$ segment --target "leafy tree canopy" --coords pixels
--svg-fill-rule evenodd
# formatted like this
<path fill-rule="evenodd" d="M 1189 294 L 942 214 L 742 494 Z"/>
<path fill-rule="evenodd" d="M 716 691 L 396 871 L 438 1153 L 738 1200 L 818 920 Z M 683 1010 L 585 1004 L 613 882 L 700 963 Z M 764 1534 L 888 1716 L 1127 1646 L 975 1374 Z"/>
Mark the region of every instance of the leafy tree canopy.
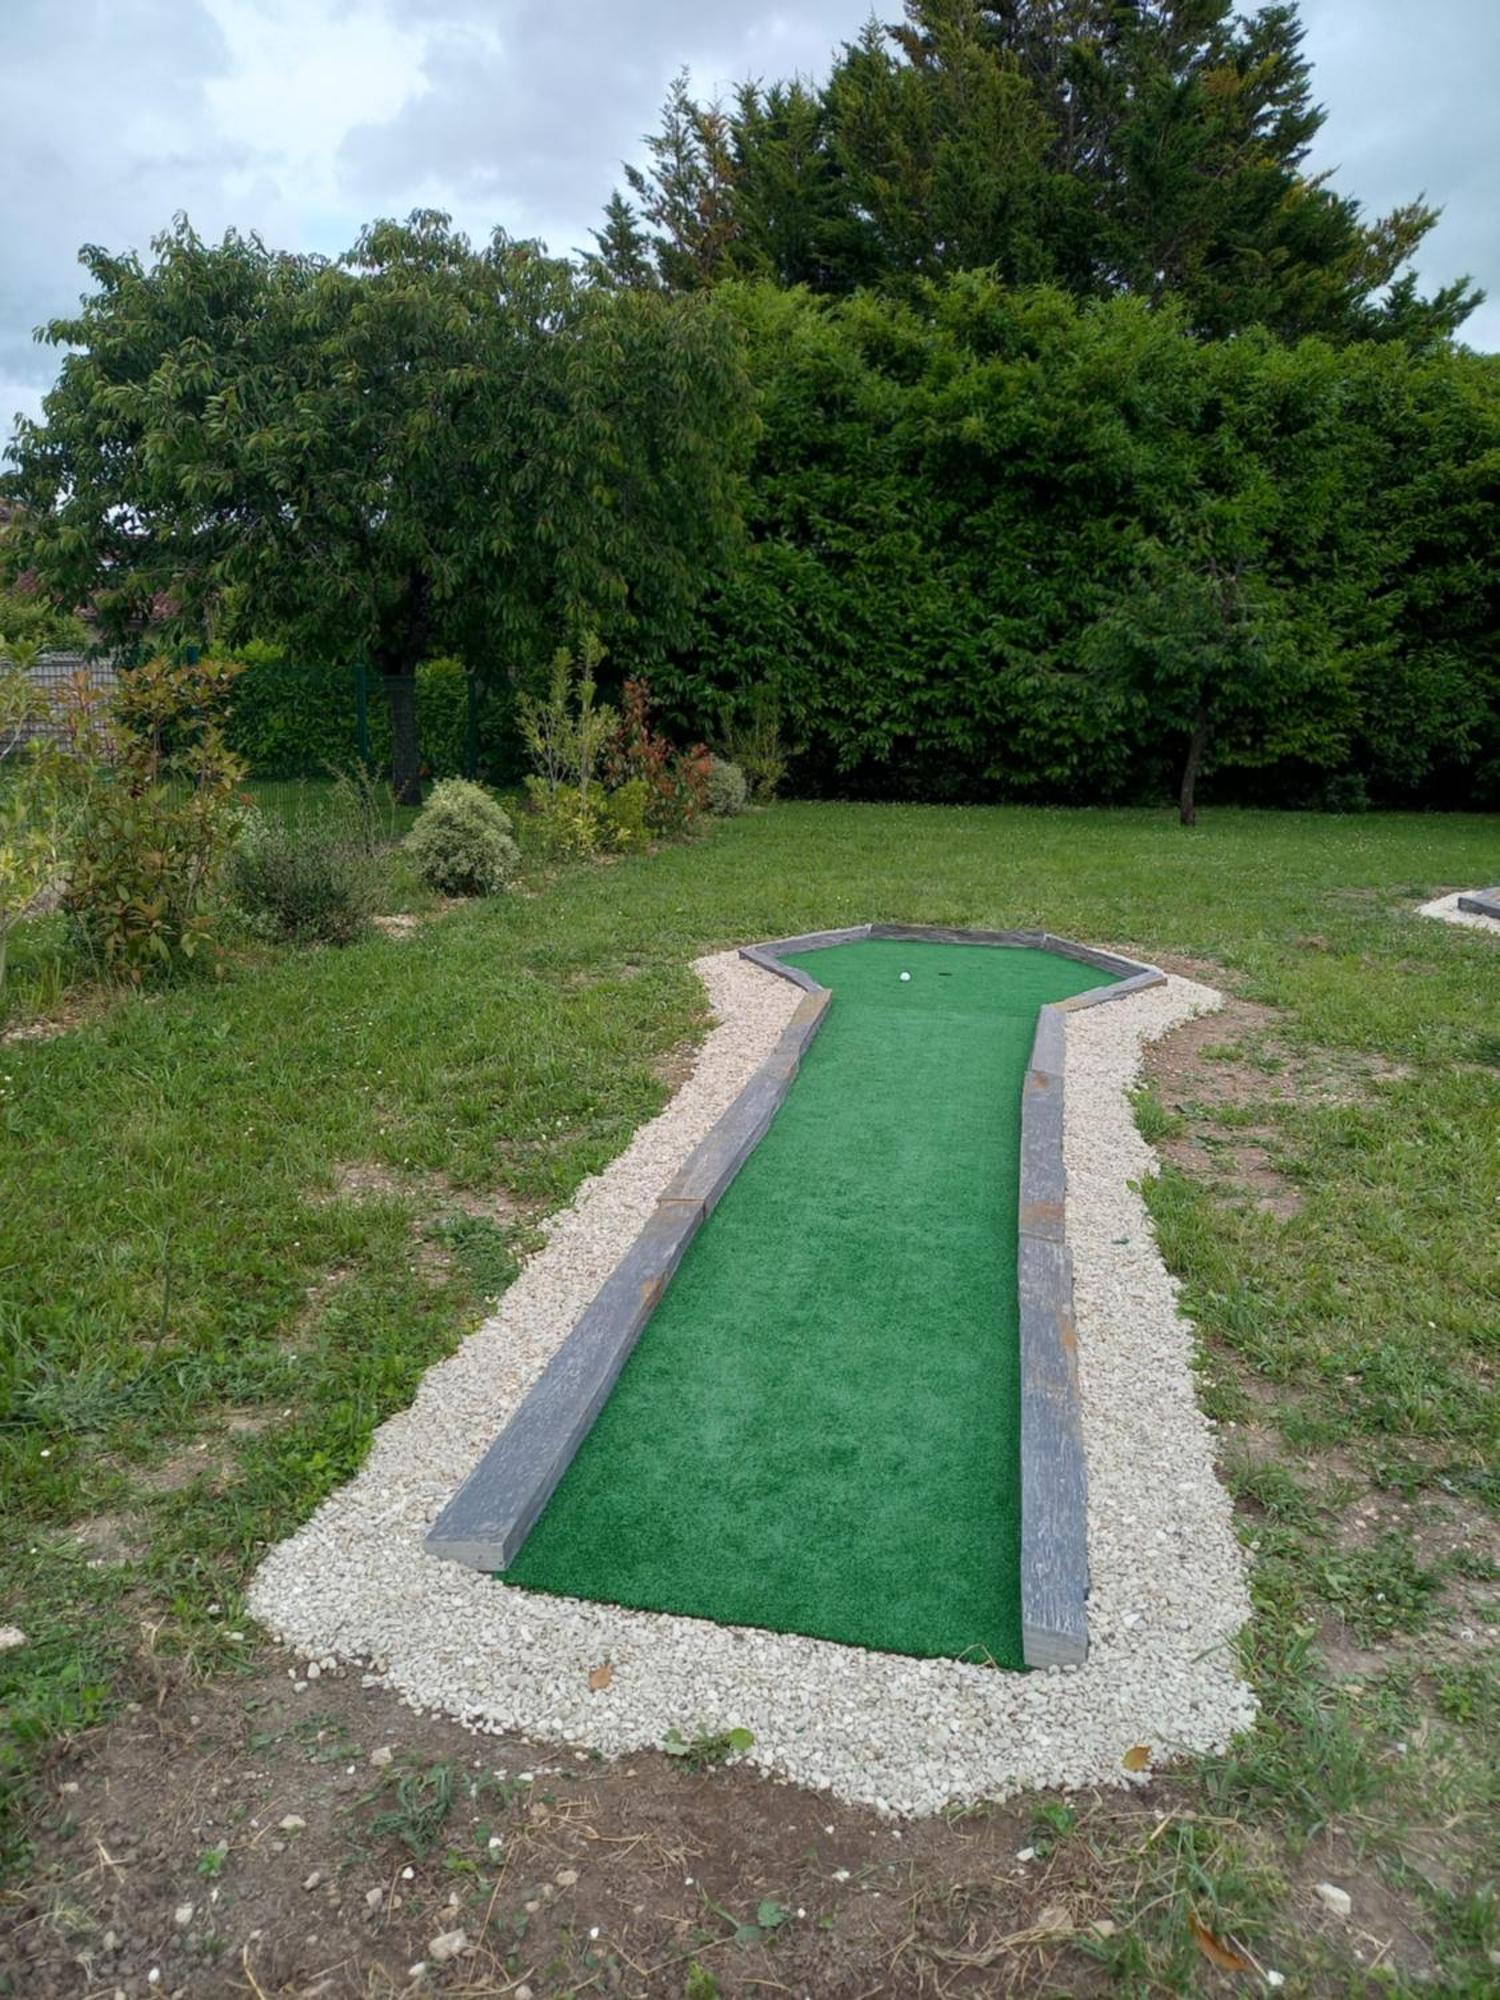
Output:
<path fill-rule="evenodd" d="M 41 420 L 20 425 L 10 485 L 23 504 L 7 538 L 11 567 L 27 567 L 57 602 L 92 604 L 105 639 L 128 643 L 153 623 L 232 645 L 248 635 L 281 639 L 311 660 L 369 657 L 392 695 L 398 786 L 409 795 L 418 770 L 412 686 L 417 662 L 442 653 L 523 675 L 575 624 L 667 642 L 682 633 L 704 563 L 724 552 L 749 427 L 736 332 L 713 301 L 590 284 L 568 265 L 500 234 L 477 250 L 438 213 L 416 212 L 406 223 L 376 222 L 340 260 L 275 254 L 252 236 L 205 244 L 183 220 L 155 241 L 150 263 L 90 247 L 82 255 L 95 287 L 75 317 L 52 323 L 45 337 L 68 350 Z"/>

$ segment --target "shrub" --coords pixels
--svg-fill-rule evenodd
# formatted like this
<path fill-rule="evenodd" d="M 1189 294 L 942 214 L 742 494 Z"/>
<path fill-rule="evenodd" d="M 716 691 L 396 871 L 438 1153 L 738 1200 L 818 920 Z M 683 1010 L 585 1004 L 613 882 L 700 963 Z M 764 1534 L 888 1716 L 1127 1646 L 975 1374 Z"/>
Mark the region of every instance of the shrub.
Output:
<path fill-rule="evenodd" d="M 213 941 L 213 899 L 242 823 L 243 807 L 238 788 L 244 769 L 225 744 L 224 725 L 239 664 L 215 659 L 177 663 L 158 657 L 131 669 L 107 692 L 81 676 L 62 696 L 62 739 L 48 750 L 49 765 L 71 817 L 63 903 L 78 937 L 100 971 L 136 983 L 192 959 Z"/>
<path fill-rule="evenodd" d="M 576 659 L 566 646 L 554 654 L 548 691 L 543 698 L 523 698 L 518 707 L 518 721 L 539 782 L 550 795 L 571 787 L 586 808 L 597 769 L 617 726 L 613 709 L 597 702 L 596 672 L 606 653 L 596 634 L 585 633 Z"/>
<path fill-rule="evenodd" d="M 748 787 L 745 773 L 738 763 L 715 757 L 709 767 L 707 775 L 707 798 L 710 812 L 716 816 L 725 817 L 738 815 L 745 810 L 748 802 Z"/>
<path fill-rule="evenodd" d="M 747 719 L 732 732 L 726 746 L 728 760 L 738 765 L 744 774 L 750 799 L 761 806 L 773 802 L 785 777 L 789 761 L 788 752 L 782 738 L 780 704 L 774 690 L 761 683 L 750 693 Z"/>
<path fill-rule="evenodd" d="M 499 892 L 514 875 L 519 856 L 508 815 L 482 787 L 462 779 L 445 779 L 436 786 L 405 842 L 426 885 L 441 893 L 487 895 Z"/>
<path fill-rule="evenodd" d="M 583 801 L 577 790 L 567 786 L 550 787 L 544 778 L 533 773 L 524 780 L 528 800 L 527 829 L 540 852 L 555 859 L 583 859 L 597 854 L 606 843 L 601 791 L 593 800 Z"/>
<path fill-rule="evenodd" d="M 615 789 L 636 780 L 645 785 L 645 823 L 652 832 L 670 835 L 686 831 L 708 808 L 708 775 L 712 759 L 701 744 L 683 754 L 650 726 L 650 690 L 644 679 L 634 678 L 624 683 L 622 715 L 606 764 L 608 780 Z"/>
<path fill-rule="evenodd" d="M 647 822 L 648 790 L 643 780 L 631 779 L 604 795 L 599 809 L 607 844 L 616 851 L 626 851 L 647 845 L 651 836 Z"/>
<path fill-rule="evenodd" d="M 308 819 L 292 823 L 257 813 L 248 821 L 232 860 L 231 885 L 236 901 L 257 928 L 286 941 L 344 945 L 355 941 L 367 932 L 378 892 L 375 865 L 356 833 L 337 824 Z"/>

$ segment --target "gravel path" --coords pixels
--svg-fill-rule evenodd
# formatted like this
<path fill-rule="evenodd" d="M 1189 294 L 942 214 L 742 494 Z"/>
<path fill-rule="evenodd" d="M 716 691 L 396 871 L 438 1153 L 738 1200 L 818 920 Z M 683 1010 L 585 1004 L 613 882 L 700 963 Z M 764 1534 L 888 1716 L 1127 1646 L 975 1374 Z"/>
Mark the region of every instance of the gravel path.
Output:
<path fill-rule="evenodd" d="M 1459 910 L 1458 905 L 1460 893 L 1474 894 L 1473 890 L 1453 893 L 1419 906 L 1418 914 L 1464 927 L 1487 931 L 1493 935 L 1500 935 L 1500 922 L 1478 913 Z"/>
<path fill-rule="evenodd" d="M 1083 1668 L 1026 1675 L 866 1652 L 823 1641 L 525 1593 L 423 1553 L 424 1529 L 502 1425 L 641 1224 L 678 1165 L 768 1053 L 800 996 L 794 987 L 726 953 L 699 962 L 718 1019 L 690 1080 L 608 1169 L 581 1188 L 488 1323 L 425 1377 L 414 1406 L 381 1426 L 364 1469 L 265 1561 L 251 1588 L 252 1611 L 303 1659 L 363 1666 L 419 1709 L 445 1710 L 481 1731 L 511 1731 L 617 1754 L 660 1742 L 667 1731 L 752 1730 L 751 1761 L 776 1774 L 886 1811 L 912 1815 L 1037 1787 L 1128 1780 L 1121 1758 L 1139 1744 L 1156 1758 L 1218 1748 L 1253 1719 L 1253 1698 L 1235 1671 L 1232 1640 L 1250 1613 L 1244 1560 L 1214 1468 L 1214 1433 L 1193 1398 L 1191 1338 L 1132 1182 L 1154 1169 L 1124 1094 L 1138 1075 L 1141 1045 L 1221 1002 L 1213 990 L 1183 980 L 1069 1017 L 1066 1149 L 1090 1480 L 1091 1657 Z M 608 1689 L 590 1692 L 589 1673 L 607 1659 L 615 1669 Z"/>

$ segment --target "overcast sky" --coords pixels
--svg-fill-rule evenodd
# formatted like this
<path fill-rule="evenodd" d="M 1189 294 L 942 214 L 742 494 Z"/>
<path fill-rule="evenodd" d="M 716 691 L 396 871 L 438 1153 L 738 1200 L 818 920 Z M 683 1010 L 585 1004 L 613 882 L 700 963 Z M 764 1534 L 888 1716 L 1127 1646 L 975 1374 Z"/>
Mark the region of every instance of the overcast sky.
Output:
<path fill-rule="evenodd" d="M 81 242 L 140 248 L 180 209 L 210 237 L 232 224 L 282 247 L 339 253 L 370 217 L 436 205 L 481 238 L 496 223 L 564 251 L 583 245 L 625 157 L 638 155 L 673 71 L 686 62 L 702 95 L 747 76 L 821 75 L 830 52 L 869 16 L 866 0 L 448 0 L 5 0 L 0 0 L 0 442 L 16 409 L 36 412 L 57 358 L 30 338 L 42 319 L 72 309 L 84 281 L 74 259 Z M 1493 93 L 1500 68 L 1500 0 L 1303 0 L 1317 93 L 1330 112 L 1315 159 L 1374 213 L 1423 193 L 1446 211 L 1423 251 L 1422 276 L 1433 284 L 1467 271 L 1495 295 L 1465 329 L 1473 345 L 1500 349 L 1500 149 L 1494 145 Z M 898 13 L 900 0 L 882 0 L 881 18 Z"/>

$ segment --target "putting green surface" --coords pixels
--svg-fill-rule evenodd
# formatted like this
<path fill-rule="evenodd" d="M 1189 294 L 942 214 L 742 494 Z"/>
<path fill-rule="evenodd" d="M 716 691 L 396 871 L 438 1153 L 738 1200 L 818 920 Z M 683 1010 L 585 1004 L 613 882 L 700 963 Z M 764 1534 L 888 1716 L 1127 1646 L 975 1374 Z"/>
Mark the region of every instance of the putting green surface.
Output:
<path fill-rule="evenodd" d="M 1016 1233 L 1021 1088 L 1040 1006 L 1111 981 L 1096 970 L 1035 950 L 868 940 L 789 958 L 834 991 L 833 1004 L 774 1123 L 694 1240 L 607 1404 L 505 1580 L 556 1593 L 824 1637 L 882 1650 L 1022 1665 L 1018 1574 L 1020 1527 Z"/>

